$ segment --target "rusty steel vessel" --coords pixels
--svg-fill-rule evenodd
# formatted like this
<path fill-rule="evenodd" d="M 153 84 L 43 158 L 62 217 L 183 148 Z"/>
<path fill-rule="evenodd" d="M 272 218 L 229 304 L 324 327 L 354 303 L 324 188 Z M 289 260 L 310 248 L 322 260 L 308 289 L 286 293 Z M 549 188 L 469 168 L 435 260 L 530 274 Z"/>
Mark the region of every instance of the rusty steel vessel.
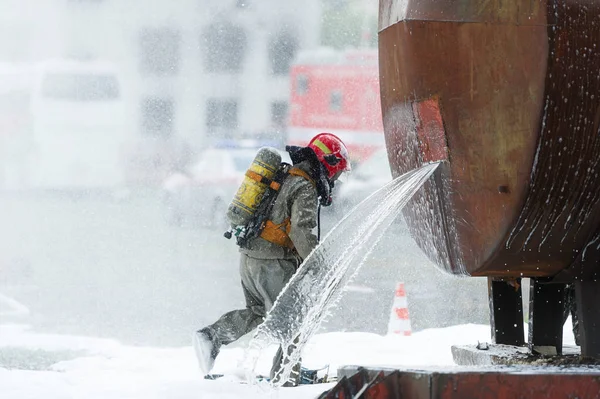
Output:
<path fill-rule="evenodd" d="M 600 3 L 592 1 L 478 1 L 422 0 L 414 1 L 382 0 L 380 14 L 380 73 L 382 105 L 387 145 L 393 170 L 398 175 L 430 160 L 445 159 L 443 175 L 446 186 L 441 199 L 441 210 L 430 223 L 432 230 L 444 232 L 443 238 L 424 230 L 421 241 L 432 240 L 432 257 L 440 267 L 452 273 L 505 277 L 559 277 L 563 280 L 592 279 L 599 273 L 600 215 L 600 74 Z"/>
<path fill-rule="evenodd" d="M 497 341 L 521 343 L 522 327 L 513 328 L 520 299 L 519 284 L 522 277 L 532 278 L 532 305 L 537 307 L 539 330 L 562 326 L 562 298 L 572 286 L 577 296 L 583 354 L 600 357 L 599 310 L 589 304 L 599 302 L 600 232 L 600 2 L 579 0 L 550 1 L 546 0 L 510 1 L 380 0 L 379 43 L 381 98 L 386 143 L 392 172 L 397 176 L 426 162 L 443 160 L 438 174 L 404 211 L 415 240 L 438 267 L 452 274 L 489 277 L 491 301 L 506 311 L 491 310 Z M 539 346 L 558 346 L 562 336 L 538 340 Z M 509 307 L 515 314 L 507 316 Z"/>

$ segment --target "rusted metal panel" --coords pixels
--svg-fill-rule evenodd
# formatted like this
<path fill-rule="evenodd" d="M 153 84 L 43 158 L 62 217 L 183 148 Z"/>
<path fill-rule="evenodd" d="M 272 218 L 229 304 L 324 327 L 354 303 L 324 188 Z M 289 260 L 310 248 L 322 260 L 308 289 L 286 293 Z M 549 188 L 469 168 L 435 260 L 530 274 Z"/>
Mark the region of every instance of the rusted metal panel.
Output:
<path fill-rule="evenodd" d="M 435 98 L 413 103 L 413 113 L 415 117 L 416 127 L 419 145 L 419 151 L 422 155 L 423 162 L 430 162 L 443 160 L 447 160 L 448 156 L 446 138 L 441 113 L 439 107 L 439 101 Z"/>
<path fill-rule="evenodd" d="M 380 372 L 380 377 L 370 382 L 354 396 L 366 399 L 389 399 L 393 398 L 414 399 L 472 399 L 557 398 L 584 398 L 595 399 L 600 398 L 600 371 L 582 368 L 579 372 L 575 369 L 562 370 L 557 368 L 549 371 L 541 367 L 516 368 L 494 371 L 460 370 L 397 370 L 384 376 Z M 347 397 L 347 384 L 341 383 L 319 397 L 324 398 Z M 369 370 L 369 374 L 373 374 L 376 370 Z"/>
<path fill-rule="evenodd" d="M 364 399 L 399 398 L 406 398 L 425 399 L 430 397 L 430 379 L 427 373 L 413 372 L 403 372 L 397 370 L 387 376 L 380 381 L 373 384 L 365 391 Z"/>
<path fill-rule="evenodd" d="M 437 119 L 414 111 L 419 104 L 434 100 L 440 112 L 448 160 L 439 171 L 440 186 L 430 183 L 405 210 L 405 216 L 418 244 L 440 268 L 451 273 L 503 277 L 551 277 L 573 265 L 578 275 L 589 279 L 600 268 L 599 249 L 595 243 L 600 235 L 600 83 L 597 78 L 600 67 L 600 49 L 595 42 L 600 36 L 600 3 L 588 1 L 486 1 L 380 0 L 380 81 L 385 134 L 393 174 L 399 175 L 431 159 L 431 153 L 427 153 L 427 136 L 417 127 Z M 580 255 L 584 248 L 588 248 L 588 258 Z M 574 271 L 563 279 L 573 279 Z"/>
<path fill-rule="evenodd" d="M 432 398 L 447 399 L 489 399 L 541 398 L 600 398 L 600 379 L 598 375 L 573 374 L 540 374 L 536 373 L 526 374 L 486 373 L 459 373 L 457 374 L 437 374 L 432 377 Z"/>
<path fill-rule="evenodd" d="M 570 267 L 561 271 L 553 280 L 563 282 L 576 281 L 600 281 L 600 269 L 597 267 L 593 267 L 594 261 L 596 265 L 600 265 L 600 221 L 596 231 L 591 237 L 580 252 L 577 257 Z"/>
<path fill-rule="evenodd" d="M 550 48 L 546 73 L 544 107 L 529 191 L 520 216 L 507 241 L 507 251 L 520 251 L 527 256 L 522 257 L 527 264 L 543 269 L 549 264 L 561 269 L 570 266 L 590 241 L 590 237 L 600 228 L 600 82 L 597 75 L 600 68 L 600 49 L 596 43 L 600 37 L 600 2 L 570 0 L 556 3 L 547 11 L 558 16 L 557 23 L 548 29 Z M 587 270 L 600 270 L 600 258 L 581 259 Z"/>

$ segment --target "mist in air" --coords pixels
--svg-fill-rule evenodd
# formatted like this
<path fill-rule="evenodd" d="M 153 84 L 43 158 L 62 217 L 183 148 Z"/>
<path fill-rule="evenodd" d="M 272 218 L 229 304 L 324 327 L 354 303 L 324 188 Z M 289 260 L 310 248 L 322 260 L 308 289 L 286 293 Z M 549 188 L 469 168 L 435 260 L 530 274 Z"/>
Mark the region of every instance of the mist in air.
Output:
<path fill-rule="evenodd" d="M 382 128 L 377 63 L 377 4 L 366 0 L 307 0 L 300 2 L 257 0 L 2 0 L 0 12 L 0 324 L 26 324 L 37 331 L 109 338 L 131 345 L 189 346 L 192 331 L 214 322 L 224 312 L 245 306 L 238 271 L 238 248 L 233 240 L 224 239 L 225 211 L 259 147 L 272 146 L 283 152 L 287 144 L 304 145 L 318 132 L 332 132 L 348 143 L 354 172 L 334 189 L 334 205 L 321 211 L 322 237 L 355 205 L 391 180 Z M 413 331 L 466 323 L 487 323 L 486 281 L 450 277 L 438 272 L 412 240 L 402 218 L 398 217 L 374 248 L 320 331 L 360 331 L 386 335 L 396 284 L 405 283 Z"/>

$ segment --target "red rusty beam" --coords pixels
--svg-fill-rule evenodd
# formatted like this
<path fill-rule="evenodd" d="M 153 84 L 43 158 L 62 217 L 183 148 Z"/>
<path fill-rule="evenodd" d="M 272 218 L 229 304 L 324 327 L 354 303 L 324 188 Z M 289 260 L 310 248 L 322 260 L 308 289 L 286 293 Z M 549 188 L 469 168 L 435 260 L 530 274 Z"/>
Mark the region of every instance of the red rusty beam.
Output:
<path fill-rule="evenodd" d="M 562 369 L 558 368 L 531 367 L 522 369 L 516 368 L 484 372 L 473 370 L 450 371 L 438 370 L 396 370 L 367 384 L 362 390 L 349 392 L 347 384 L 341 383 L 319 397 L 322 398 L 339 398 L 359 394 L 365 399 L 389 399 L 393 398 L 414 399 L 468 399 L 561 398 L 600 398 L 600 373 L 599 369 L 581 368 L 578 372 L 577 368 Z M 369 370 L 369 374 L 377 373 L 377 370 Z"/>
<path fill-rule="evenodd" d="M 600 375 L 570 374 L 540 374 L 536 373 L 524 374 L 509 374 L 497 372 L 499 373 L 483 373 L 439 374 L 432 377 L 432 391 L 431 398 L 448 399 L 499 399 L 532 398 L 600 398 Z"/>

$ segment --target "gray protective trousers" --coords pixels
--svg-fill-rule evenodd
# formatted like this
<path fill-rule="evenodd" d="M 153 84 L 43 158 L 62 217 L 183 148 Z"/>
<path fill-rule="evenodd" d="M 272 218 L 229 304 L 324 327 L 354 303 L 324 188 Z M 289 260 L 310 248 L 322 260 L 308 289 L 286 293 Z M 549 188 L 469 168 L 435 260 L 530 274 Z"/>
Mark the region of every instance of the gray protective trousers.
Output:
<path fill-rule="evenodd" d="M 213 332 L 217 342 L 213 342 L 218 347 L 232 343 L 261 324 L 279 294 L 296 271 L 299 263 L 296 259 L 257 259 L 242 253 L 240 260 L 240 268 L 241 282 L 247 308 L 231 311 L 223 315 L 213 324 L 207 327 Z M 275 363 L 281 362 L 276 359 Z"/>

